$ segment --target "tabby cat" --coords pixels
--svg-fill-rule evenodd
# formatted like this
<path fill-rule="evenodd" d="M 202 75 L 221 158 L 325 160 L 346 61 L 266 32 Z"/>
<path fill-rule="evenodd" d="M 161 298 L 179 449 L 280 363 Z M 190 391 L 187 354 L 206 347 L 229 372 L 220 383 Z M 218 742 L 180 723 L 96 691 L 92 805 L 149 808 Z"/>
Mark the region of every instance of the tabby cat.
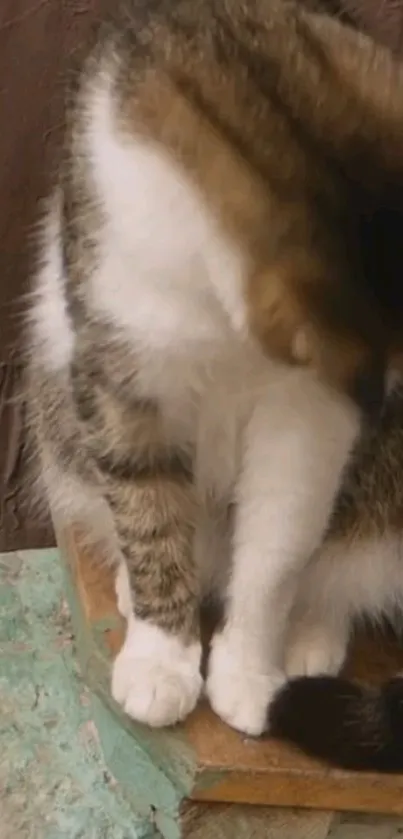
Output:
<path fill-rule="evenodd" d="M 42 486 L 55 515 L 63 523 L 84 519 L 116 570 L 118 605 L 127 618 L 126 640 L 113 665 L 112 694 L 131 717 L 154 726 L 174 724 L 193 710 L 201 693 L 199 611 L 202 599 L 212 593 L 225 601 L 225 619 L 212 640 L 206 687 L 211 706 L 231 727 L 259 736 L 271 721 L 273 731 L 315 752 L 322 750 L 303 705 L 307 691 L 326 717 L 340 683 L 304 680 L 285 687 L 287 675 L 335 673 L 343 661 L 352 615 L 366 611 L 375 614 L 399 604 L 403 589 L 398 547 L 402 508 L 401 397 L 389 397 L 390 424 L 381 418 L 386 371 L 399 353 L 400 284 L 388 283 L 363 246 L 363 229 L 369 230 L 377 207 L 398 208 L 403 181 L 403 70 L 387 52 L 326 14 L 315 3 L 268 0 L 133 0 L 117 5 L 113 19 L 100 25 L 70 89 L 63 162 L 46 212 L 36 290 L 30 314 L 29 421 L 39 456 Z M 366 734 L 376 728 L 367 712 L 358 725 L 372 764 L 380 761 Z M 391 761 L 403 768 L 403 750 L 395 748 Z M 349 706 L 336 723 L 344 726 Z M 359 718 L 361 694 L 353 708 Z"/>

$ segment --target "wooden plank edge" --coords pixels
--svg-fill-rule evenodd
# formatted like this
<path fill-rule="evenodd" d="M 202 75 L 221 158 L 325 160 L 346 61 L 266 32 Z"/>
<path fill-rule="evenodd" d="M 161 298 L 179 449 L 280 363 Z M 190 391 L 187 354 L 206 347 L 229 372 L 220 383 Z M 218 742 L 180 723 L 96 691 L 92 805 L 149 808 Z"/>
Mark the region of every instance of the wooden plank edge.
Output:
<path fill-rule="evenodd" d="M 366 812 L 403 815 L 403 776 L 390 776 L 334 771 L 295 752 L 295 766 L 288 747 L 276 746 L 279 754 L 287 754 L 286 766 L 282 768 L 280 760 L 275 767 L 261 766 L 259 771 L 252 771 L 250 767 L 232 766 L 222 761 L 206 760 L 206 747 L 200 748 L 200 730 L 193 736 L 198 727 L 199 711 L 182 726 L 172 730 L 156 731 L 136 724 L 123 714 L 110 696 L 109 687 L 105 680 L 107 661 L 92 623 L 88 621 L 88 616 L 81 615 L 78 628 L 81 639 L 79 646 L 84 653 L 84 669 L 93 690 L 115 715 L 119 722 L 137 743 L 141 743 L 153 760 L 159 760 L 163 742 L 164 768 L 168 781 L 176 786 L 178 782 L 176 775 L 179 762 L 181 779 L 179 785 L 181 801 L 185 797 L 198 802 L 221 802 L 268 806 L 296 807 L 344 811 Z M 81 613 L 85 608 L 86 595 L 74 574 L 74 566 L 80 549 L 73 535 L 62 532 L 56 527 L 60 548 L 77 590 Z M 114 653 L 119 646 L 118 636 L 111 629 L 103 632 L 104 646 Z M 175 771 L 169 769 L 170 760 L 175 764 Z M 215 728 L 224 726 L 215 719 Z M 182 762 L 186 765 L 185 779 L 183 775 Z M 187 752 L 183 761 L 183 749 Z"/>

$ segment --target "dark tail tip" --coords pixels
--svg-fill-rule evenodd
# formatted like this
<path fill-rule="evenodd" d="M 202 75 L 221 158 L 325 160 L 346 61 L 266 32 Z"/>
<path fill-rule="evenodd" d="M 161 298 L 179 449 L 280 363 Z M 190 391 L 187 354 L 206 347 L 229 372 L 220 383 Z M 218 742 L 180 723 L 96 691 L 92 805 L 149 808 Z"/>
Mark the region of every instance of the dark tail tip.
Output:
<path fill-rule="evenodd" d="M 292 743 L 311 756 L 324 760 L 335 766 L 346 769 L 396 773 L 403 772 L 403 678 L 392 680 L 381 690 L 370 689 L 340 678 L 324 677 L 298 678 L 290 682 L 278 693 L 269 707 L 268 718 L 269 735 Z"/>

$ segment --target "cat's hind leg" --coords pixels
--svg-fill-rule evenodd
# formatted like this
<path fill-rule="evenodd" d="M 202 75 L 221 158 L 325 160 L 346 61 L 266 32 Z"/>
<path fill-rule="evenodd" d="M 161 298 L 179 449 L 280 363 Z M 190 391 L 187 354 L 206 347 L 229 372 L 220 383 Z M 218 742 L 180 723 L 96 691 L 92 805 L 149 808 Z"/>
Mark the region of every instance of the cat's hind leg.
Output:
<path fill-rule="evenodd" d="M 291 613 L 285 647 L 285 670 L 289 677 L 324 675 L 336 675 L 341 669 L 346 658 L 353 622 L 364 615 L 373 622 L 379 621 L 385 614 L 391 617 L 401 608 L 402 588 L 399 538 L 388 535 L 381 537 L 363 538 L 358 535 L 354 538 L 343 538 L 341 534 L 338 539 L 327 539 L 300 576 L 294 607 Z"/>
<path fill-rule="evenodd" d="M 268 728 L 270 735 L 292 743 L 314 757 L 346 769 L 385 772 L 401 772 L 403 765 L 403 679 L 395 677 L 379 688 L 363 686 L 340 676 L 326 675 L 337 669 L 333 651 L 338 642 L 340 651 L 353 617 L 364 613 L 373 621 L 385 616 L 401 620 L 403 593 L 400 534 L 394 532 L 355 538 L 349 545 L 345 539 L 328 545 L 311 568 L 304 582 L 303 599 L 298 608 L 308 605 L 306 585 L 309 589 L 309 604 L 316 604 L 306 625 L 312 627 L 315 619 L 315 633 L 295 631 L 290 640 L 295 647 L 288 650 L 288 671 L 294 678 L 273 698 L 268 713 Z M 329 625 L 333 633 L 329 645 Z M 324 637 L 328 638 L 327 646 L 323 642 Z"/>
<path fill-rule="evenodd" d="M 299 616 L 292 615 L 285 647 L 285 659 L 284 663 L 286 675 L 290 678 L 302 676 L 327 675 L 337 675 L 343 666 L 347 653 L 351 624 L 350 616 L 346 615 L 340 615 L 338 620 L 333 620 L 316 610 Z"/>
<path fill-rule="evenodd" d="M 345 547 L 343 543 L 327 545 L 319 550 L 301 574 L 293 608 L 291 609 L 285 641 L 284 662 L 285 672 L 289 678 L 320 675 L 336 675 L 341 669 L 346 658 L 353 617 L 357 611 L 353 592 L 349 588 L 351 573 L 346 576 L 344 572 L 346 565 L 343 554 Z"/>

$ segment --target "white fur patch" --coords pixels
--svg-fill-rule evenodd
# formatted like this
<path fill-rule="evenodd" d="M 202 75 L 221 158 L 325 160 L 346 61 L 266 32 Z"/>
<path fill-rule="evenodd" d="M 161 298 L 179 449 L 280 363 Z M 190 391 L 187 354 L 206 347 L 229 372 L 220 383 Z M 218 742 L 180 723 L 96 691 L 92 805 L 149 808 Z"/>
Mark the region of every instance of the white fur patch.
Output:
<path fill-rule="evenodd" d="M 374 622 L 385 616 L 392 620 L 401 612 L 403 601 L 402 548 L 400 536 L 387 535 L 383 538 L 359 539 L 347 544 L 342 539 L 338 542 L 327 541 L 316 553 L 300 576 L 293 610 L 291 614 L 285 653 L 285 667 L 288 677 L 329 673 L 337 673 L 344 662 L 353 620 L 365 616 Z"/>
<path fill-rule="evenodd" d="M 86 537 L 89 545 L 99 543 L 105 546 L 101 554 L 115 563 L 116 559 L 116 548 L 111 549 L 115 542 L 113 537 L 114 531 L 112 515 L 107 503 L 95 488 L 85 483 L 74 473 L 64 472 L 52 455 L 47 452 L 43 455 L 41 476 L 37 488 L 37 493 L 46 494 L 48 503 L 52 512 L 61 525 L 68 526 L 78 522 L 85 523 Z"/>
<path fill-rule="evenodd" d="M 154 727 L 160 727 L 172 725 L 184 719 L 196 706 L 202 687 L 202 678 L 200 672 L 201 644 L 195 643 L 186 647 L 180 640 L 148 622 L 137 619 L 133 615 L 129 621 L 125 642 L 113 665 L 112 684 L 112 696 L 124 709 L 127 714 L 136 720 Z"/>
<path fill-rule="evenodd" d="M 117 604 L 120 614 L 127 619 L 131 617 L 133 610 L 132 594 L 131 594 L 129 577 L 126 563 L 122 561 L 119 565 L 116 576 L 115 583 L 115 587 L 117 599 Z"/>
<path fill-rule="evenodd" d="M 66 307 L 63 285 L 63 269 L 60 248 L 60 224 L 58 216 L 59 208 L 56 200 L 44 224 L 42 251 L 42 264 L 37 274 L 36 283 L 36 288 L 30 315 L 33 342 L 35 349 L 44 365 L 51 371 L 56 371 L 66 368 L 71 359 L 74 345 L 74 335 Z"/>
<path fill-rule="evenodd" d="M 349 628 L 348 623 L 339 628 L 318 624 L 306 624 L 300 623 L 294 629 L 286 647 L 285 669 L 288 679 L 301 676 L 332 675 L 338 674 L 344 663 L 347 651 Z"/>
<path fill-rule="evenodd" d="M 237 332 L 246 326 L 246 308 L 243 297 L 244 261 L 237 246 L 226 238 L 217 220 L 213 218 L 201 194 L 191 182 L 185 171 L 163 147 L 155 142 L 131 135 L 124 136 L 114 123 L 108 84 L 104 83 L 92 94 L 91 108 L 92 129 L 89 138 L 89 152 L 93 161 L 96 184 L 104 203 L 106 222 L 104 249 L 105 264 L 93 278 L 93 303 L 120 327 L 124 326 L 137 342 L 148 348 L 173 350 L 180 342 L 181 347 L 220 340 L 230 324 Z"/>
<path fill-rule="evenodd" d="M 384 538 L 358 539 L 350 544 L 343 542 L 327 542 L 316 554 L 300 577 L 295 606 L 298 618 L 308 615 L 316 623 L 327 626 L 350 623 L 353 618 L 365 615 L 377 622 L 384 614 L 393 619 L 397 611 L 401 612 L 403 604 L 403 577 L 402 572 L 403 546 L 400 534 L 393 535 L 387 534 Z"/>
<path fill-rule="evenodd" d="M 209 665 L 209 673 L 206 687 L 211 706 L 220 717 L 233 728 L 251 736 L 259 736 L 267 727 L 267 712 L 269 704 L 275 693 L 284 684 L 284 677 L 277 671 L 263 671 L 264 662 L 254 662 L 242 644 L 237 644 L 234 636 L 225 631 L 213 639 Z"/>

